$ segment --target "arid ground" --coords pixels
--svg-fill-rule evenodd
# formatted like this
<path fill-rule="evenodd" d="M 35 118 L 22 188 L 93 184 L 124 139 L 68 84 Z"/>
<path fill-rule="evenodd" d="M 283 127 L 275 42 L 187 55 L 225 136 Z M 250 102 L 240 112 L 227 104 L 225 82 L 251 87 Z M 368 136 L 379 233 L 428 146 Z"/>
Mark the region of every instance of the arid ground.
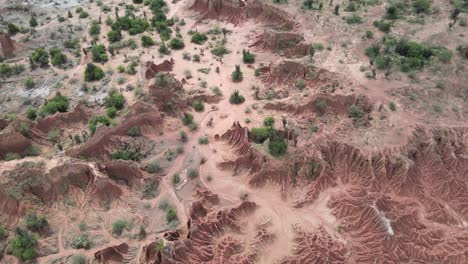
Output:
<path fill-rule="evenodd" d="M 358 263 L 381 264 L 420 263 L 468 264 L 468 0 L 145 0 L 0 0 L 0 263 L 217 263 Z"/>

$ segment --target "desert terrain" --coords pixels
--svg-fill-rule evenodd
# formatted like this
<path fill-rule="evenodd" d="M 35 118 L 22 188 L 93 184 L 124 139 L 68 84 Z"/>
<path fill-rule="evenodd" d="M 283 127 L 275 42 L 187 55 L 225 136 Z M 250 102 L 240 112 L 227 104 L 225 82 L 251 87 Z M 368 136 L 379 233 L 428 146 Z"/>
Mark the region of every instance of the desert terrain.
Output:
<path fill-rule="evenodd" d="M 468 0 L 462 0 L 95 0 L 0 0 L 0 263 L 82 264 L 87 263 L 223 263 L 301 264 L 306 263 L 437 263 L 468 264 Z"/>

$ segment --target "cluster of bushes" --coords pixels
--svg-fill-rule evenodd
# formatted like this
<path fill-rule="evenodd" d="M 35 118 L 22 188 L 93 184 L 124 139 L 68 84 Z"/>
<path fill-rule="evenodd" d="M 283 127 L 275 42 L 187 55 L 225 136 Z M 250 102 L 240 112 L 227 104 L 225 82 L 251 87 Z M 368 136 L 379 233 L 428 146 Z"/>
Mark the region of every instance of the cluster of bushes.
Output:
<path fill-rule="evenodd" d="M 128 31 L 130 35 L 134 35 L 145 32 L 149 27 L 150 26 L 149 22 L 142 18 L 134 18 L 128 15 L 120 17 L 117 17 L 115 22 L 111 25 L 111 29 L 117 32 L 120 32 L 121 30 Z"/>
<path fill-rule="evenodd" d="M 177 221 L 178 219 L 177 213 L 176 209 L 171 206 L 167 201 L 161 201 L 161 202 L 158 207 L 164 211 L 165 211 L 166 215 L 166 220 L 168 224 L 174 221 Z"/>
<path fill-rule="evenodd" d="M 125 99 L 123 95 L 114 90 L 113 90 L 109 92 L 109 94 L 104 99 L 105 106 L 107 110 L 107 114 L 110 118 L 114 118 L 118 110 L 124 109 L 123 108 L 125 104 Z"/>
<path fill-rule="evenodd" d="M 61 66 L 67 62 L 67 58 L 66 56 L 60 49 L 56 48 L 51 48 L 49 52 L 51 58 L 51 62 L 53 66 Z"/>
<path fill-rule="evenodd" d="M 112 223 L 112 233 L 117 236 L 118 236 L 122 235 L 123 231 L 127 228 L 128 224 L 129 223 L 125 220 L 117 220 Z"/>
<path fill-rule="evenodd" d="M 109 126 L 114 124 L 114 122 L 111 118 L 106 115 L 103 115 L 99 116 L 95 116 L 91 118 L 88 124 L 91 134 L 94 134 L 99 126 Z"/>
<path fill-rule="evenodd" d="M 15 64 L 11 65 L 6 63 L 0 63 L 0 78 L 6 78 L 12 75 L 17 75 L 24 71 L 25 70 L 25 66 L 22 64 Z"/>
<path fill-rule="evenodd" d="M 223 45 L 219 45 L 215 47 L 211 50 L 211 52 L 213 55 L 221 57 L 226 54 L 230 53 L 230 51 Z"/>
<path fill-rule="evenodd" d="M 44 228 L 48 223 L 46 218 L 44 217 L 46 216 L 39 216 L 35 213 L 33 212 L 29 212 L 26 216 L 26 228 L 32 231 L 38 231 Z"/>
<path fill-rule="evenodd" d="M 106 49 L 104 45 L 100 44 L 99 45 L 95 45 L 91 48 L 92 58 L 93 61 L 103 63 L 108 61 L 108 57 Z"/>
<path fill-rule="evenodd" d="M 286 153 L 288 145 L 286 141 L 280 133 L 271 126 L 266 126 L 258 128 L 252 128 L 250 132 L 250 136 L 254 141 L 258 143 L 262 143 L 268 139 L 269 139 L 268 148 L 271 155 L 276 156 L 280 156 Z M 274 124 L 274 119 L 269 118 L 263 123 Z"/>
<path fill-rule="evenodd" d="M 15 256 L 24 261 L 34 259 L 37 255 L 36 248 L 37 244 L 37 239 L 36 235 L 28 231 L 18 227 L 14 232 L 14 236 L 8 240 L 8 243 L 6 251 L 7 253 Z"/>
<path fill-rule="evenodd" d="M 67 112 L 69 107 L 69 99 L 65 96 L 64 96 L 59 92 L 57 92 L 55 96 L 44 104 L 40 109 L 39 114 L 39 115 L 44 117 L 45 116 L 53 114 L 57 112 Z"/>
<path fill-rule="evenodd" d="M 165 16 L 167 6 L 166 2 L 163 0 L 151 0 L 150 4 L 149 5 L 153 13 L 153 16 L 151 20 L 151 24 L 156 30 L 159 34 L 162 40 L 165 41 L 169 40 L 173 31 L 170 28 L 174 23 L 173 19 L 167 19 L 166 14 Z"/>
<path fill-rule="evenodd" d="M 414 70 L 420 70 L 426 65 L 430 63 L 432 58 L 436 57 L 443 62 L 449 62 L 452 56 L 452 52 L 444 47 L 431 47 L 412 41 L 402 38 L 398 40 L 394 37 L 390 35 L 385 35 L 382 40 L 382 44 L 374 44 L 367 48 L 365 52 L 371 61 L 375 62 L 377 68 L 382 69 L 388 69 L 394 64 L 399 65 L 401 72 L 408 72 Z"/>
<path fill-rule="evenodd" d="M 116 150 L 112 152 L 111 157 L 112 159 L 121 160 L 130 160 L 139 162 L 141 160 L 142 156 L 140 149 L 138 146 L 133 146 L 126 144 L 124 148 Z"/>

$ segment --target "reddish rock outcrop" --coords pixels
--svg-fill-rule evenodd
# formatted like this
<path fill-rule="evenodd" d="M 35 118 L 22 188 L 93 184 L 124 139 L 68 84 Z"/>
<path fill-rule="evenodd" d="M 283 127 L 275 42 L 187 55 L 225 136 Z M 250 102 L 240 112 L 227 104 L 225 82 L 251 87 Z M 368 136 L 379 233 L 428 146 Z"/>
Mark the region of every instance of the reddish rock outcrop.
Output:
<path fill-rule="evenodd" d="M 156 75 L 157 73 L 162 72 L 169 72 L 173 70 L 173 67 L 175 62 L 172 57 L 170 60 L 165 60 L 161 63 L 159 64 L 155 64 L 155 63 L 150 61 L 146 62 L 146 66 L 145 77 L 148 80 L 153 79 Z"/>
<path fill-rule="evenodd" d="M 4 58 L 8 58 L 12 56 L 16 48 L 15 49 L 15 44 L 13 40 L 11 39 L 9 35 L 4 33 L 0 32 L 0 46 Z"/>
<path fill-rule="evenodd" d="M 190 8 L 202 14 L 200 19 L 217 19 L 238 25 L 248 19 L 254 19 L 260 22 L 270 25 L 287 29 L 291 29 L 294 27 L 295 23 L 290 14 L 278 8 L 259 1 L 247 1 L 241 0 L 237 1 L 229 0 L 195 0 Z"/>
<path fill-rule="evenodd" d="M 100 250 L 94 253 L 94 257 L 97 262 L 102 264 L 123 263 L 124 257 L 128 252 L 129 248 L 128 244 L 124 243 L 121 243 L 121 244 L 113 246 L 108 247 Z"/>
<path fill-rule="evenodd" d="M 241 229 L 239 222 L 241 218 L 253 212 L 257 204 L 247 201 L 236 207 L 219 211 L 213 211 L 206 214 L 194 213 L 190 214 L 195 218 L 190 219 L 189 228 L 189 233 L 186 239 L 176 241 L 168 245 L 161 253 L 161 263 L 211 263 L 215 264 L 228 263 L 253 263 L 254 259 L 254 252 L 243 251 L 243 243 L 235 238 L 231 233 L 239 233 Z"/>
<path fill-rule="evenodd" d="M 315 69 L 311 66 L 304 65 L 302 62 L 291 60 L 281 60 L 275 63 L 272 62 L 268 67 L 265 67 L 262 71 L 261 77 L 264 82 L 271 85 L 279 85 L 277 84 L 286 85 L 291 85 L 295 83 L 299 79 L 306 80 L 309 73 L 310 73 Z"/>
<path fill-rule="evenodd" d="M 24 156 L 28 149 L 31 145 L 32 141 L 24 136 L 20 133 L 15 131 L 5 131 L 2 133 L 0 133 L 0 157 L 3 159 L 7 153 L 15 153 Z"/>
<path fill-rule="evenodd" d="M 11 224 L 16 222 L 17 219 L 23 215 L 24 211 L 24 209 L 17 200 L 3 192 L 4 191 L 0 189 L 0 222 L 1 222 L 3 226 L 7 226 Z"/>
<path fill-rule="evenodd" d="M 115 160 L 111 161 L 105 162 L 99 165 L 100 171 L 108 175 L 110 178 L 119 182 L 123 182 L 125 185 L 130 186 L 138 185 L 143 177 L 143 173 L 141 171 L 133 162 L 121 160 Z"/>
<path fill-rule="evenodd" d="M 292 32 L 279 32 L 271 29 L 267 29 L 261 34 L 257 37 L 254 43 L 249 46 L 254 47 L 280 53 L 281 55 L 289 58 L 296 57 L 301 57 L 312 54 L 313 49 L 310 44 L 303 43 L 304 38 L 301 34 Z"/>
<path fill-rule="evenodd" d="M 187 107 L 187 103 L 185 102 L 183 85 L 180 81 L 176 79 L 174 75 L 170 74 L 166 74 L 166 77 L 164 82 L 159 85 L 156 81 L 154 85 L 149 86 L 149 92 L 152 100 L 161 112 L 168 112 L 172 113 L 181 111 Z"/>
<path fill-rule="evenodd" d="M 221 139 L 225 141 L 234 148 L 236 153 L 239 157 L 233 160 L 221 162 L 218 166 L 223 169 L 233 169 L 236 174 L 243 170 L 247 170 L 251 173 L 255 173 L 258 172 L 266 161 L 266 157 L 263 155 L 251 145 L 248 128 L 242 126 L 236 121 L 229 130 L 221 136 Z"/>
<path fill-rule="evenodd" d="M 47 136 L 48 132 L 59 129 L 67 129 L 80 128 L 88 123 L 88 118 L 92 115 L 85 107 L 81 105 L 77 105 L 74 109 L 68 112 L 64 113 L 59 112 L 55 114 L 38 120 L 32 128 L 33 132 L 40 134 L 38 135 Z"/>
<path fill-rule="evenodd" d="M 91 157 L 104 159 L 109 157 L 109 153 L 113 144 L 112 139 L 113 137 L 126 136 L 129 129 L 133 127 L 139 127 L 142 134 L 151 134 L 159 131 L 162 124 L 162 119 L 159 111 L 150 105 L 143 103 L 133 105 L 129 113 L 121 123 L 114 127 L 103 127 L 97 130 L 96 134 L 89 140 L 85 143 L 78 147 L 67 152 L 69 155 L 75 157 Z"/>

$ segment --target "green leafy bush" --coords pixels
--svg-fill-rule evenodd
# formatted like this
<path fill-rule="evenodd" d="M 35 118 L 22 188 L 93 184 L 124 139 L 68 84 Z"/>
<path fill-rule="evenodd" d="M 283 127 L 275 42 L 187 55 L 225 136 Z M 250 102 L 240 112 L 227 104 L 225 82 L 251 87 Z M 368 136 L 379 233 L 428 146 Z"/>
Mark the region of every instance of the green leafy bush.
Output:
<path fill-rule="evenodd" d="M 23 84 L 26 89 L 30 89 L 34 87 L 35 85 L 34 79 L 31 77 L 30 76 L 26 77 L 23 81 Z"/>
<path fill-rule="evenodd" d="M 208 40 L 208 38 L 205 34 L 197 32 L 193 33 L 195 34 L 192 34 L 191 38 L 191 42 L 197 44 L 201 45 L 202 44 L 206 41 Z"/>
<path fill-rule="evenodd" d="M 199 112 L 203 112 L 205 108 L 204 105 L 205 104 L 201 101 L 194 101 L 192 105 L 195 110 L 195 111 Z"/>
<path fill-rule="evenodd" d="M 169 42 L 169 46 L 173 49 L 177 50 L 182 49 L 186 46 L 185 45 L 182 39 L 178 38 L 174 38 Z"/>
<path fill-rule="evenodd" d="M 129 136 L 133 137 L 137 137 L 141 135 L 141 133 L 140 128 L 135 126 L 136 127 L 132 127 L 128 129 L 127 134 Z"/>
<path fill-rule="evenodd" d="M 250 52 L 250 51 L 243 50 L 243 62 L 246 63 L 254 63 L 255 61 L 255 55 L 251 53 Z"/>
<path fill-rule="evenodd" d="M 91 118 L 88 125 L 91 132 L 93 134 L 96 132 L 98 125 L 110 126 L 113 122 L 111 118 L 105 115 L 101 116 L 95 116 Z"/>
<path fill-rule="evenodd" d="M 262 127 L 258 128 L 252 128 L 250 132 L 250 135 L 255 142 L 258 143 L 262 143 L 267 139 L 268 139 L 272 131 L 272 128 L 270 127 Z"/>
<path fill-rule="evenodd" d="M 96 22 L 92 22 L 88 32 L 90 34 L 88 35 L 94 36 L 98 36 L 100 34 L 101 30 L 100 25 Z"/>
<path fill-rule="evenodd" d="M 119 110 L 123 108 L 125 104 L 125 99 L 123 95 L 114 90 L 110 92 L 109 95 L 104 98 L 104 100 L 106 108 L 114 107 Z"/>
<path fill-rule="evenodd" d="M 8 242 L 7 249 L 7 253 L 15 256 L 19 258 L 24 261 L 34 259 L 37 255 L 35 248 L 37 245 L 37 239 L 35 235 L 31 233 L 26 230 L 20 228 L 16 228 L 14 233 L 14 237 L 11 238 Z"/>
<path fill-rule="evenodd" d="M 270 141 L 268 145 L 268 148 L 271 155 L 276 156 L 280 156 L 286 153 L 288 145 L 284 138 L 281 135 L 275 131 L 273 131 L 270 135 Z"/>
<path fill-rule="evenodd" d="M 149 47 L 154 45 L 155 43 L 153 39 L 150 36 L 144 35 L 141 38 L 142 46 L 145 47 Z"/>
<path fill-rule="evenodd" d="M 93 62 L 99 62 L 103 63 L 108 61 L 108 57 L 105 46 L 101 44 L 97 45 L 94 45 L 91 50 L 92 54 L 92 58 Z"/>
<path fill-rule="evenodd" d="M 85 73 L 84 75 L 85 81 L 89 81 L 88 82 L 100 80 L 104 77 L 104 72 L 100 67 L 95 65 L 91 63 L 88 63 L 86 69 L 85 68 Z"/>
<path fill-rule="evenodd" d="M 238 90 L 236 90 L 231 94 L 229 102 L 232 104 L 242 104 L 245 100 L 245 99 L 240 93 Z"/>
<path fill-rule="evenodd" d="M 69 99 L 65 96 L 64 96 L 59 92 L 57 92 L 55 96 L 44 104 L 41 108 L 39 112 L 40 116 L 44 116 L 53 114 L 57 112 L 67 112 L 69 107 Z"/>
<path fill-rule="evenodd" d="M 385 33 L 386 33 L 390 32 L 391 28 L 393 25 L 393 23 L 392 22 L 388 22 L 384 20 L 377 20 L 373 22 L 373 25 L 379 29 L 381 31 Z"/>
<path fill-rule="evenodd" d="M 273 116 L 268 116 L 266 117 L 265 117 L 263 122 L 265 126 L 273 127 L 272 126 L 274 125 L 275 121 Z"/>
<path fill-rule="evenodd" d="M 37 116 L 37 110 L 34 108 L 29 108 L 26 112 L 26 114 L 27 118 L 31 120 L 35 120 Z"/>
<path fill-rule="evenodd" d="M 352 15 L 345 18 L 346 23 L 351 24 L 359 24 L 363 23 L 362 19 L 359 15 L 355 14 L 352 14 Z"/>
<path fill-rule="evenodd" d="M 31 56 L 31 59 L 33 63 L 36 63 L 43 67 L 43 66 L 47 66 L 49 63 L 49 56 L 45 49 L 41 48 L 36 48 L 38 49 L 35 49 Z"/>
<path fill-rule="evenodd" d="M 234 82 L 239 82 L 243 80 L 243 74 L 240 68 L 240 65 L 236 65 L 234 70 L 231 75 L 233 83 Z"/>
<path fill-rule="evenodd" d="M 118 220 L 112 223 L 112 232 L 113 234 L 118 236 L 122 235 L 123 232 L 126 228 L 128 224 L 128 222 L 124 220 Z"/>
<path fill-rule="evenodd" d="M 107 33 L 107 37 L 109 41 L 109 42 L 113 43 L 114 42 L 120 41 L 122 38 L 121 34 L 117 31 L 113 30 L 111 30 Z"/>
<path fill-rule="evenodd" d="M 56 48 L 52 48 L 49 52 L 51 59 L 51 61 L 52 65 L 57 66 L 61 66 L 67 62 L 67 58 L 66 56 L 60 49 Z"/>
<path fill-rule="evenodd" d="M 213 55 L 221 57 L 222 56 L 229 53 L 230 52 L 224 45 L 220 45 L 215 47 L 211 50 L 211 52 Z"/>
<path fill-rule="evenodd" d="M 363 117 L 364 117 L 364 111 L 361 106 L 357 105 L 353 105 L 349 107 L 348 112 L 348 116 L 354 119 L 359 119 Z"/>
<path fill-rule="evenodd" d="M 87 233 L 83 233 L 77 236 L 72 239 L 70 244 L 72 248 L 77 249 L 90 249 L 91 247 L 91 242 Z"/>

